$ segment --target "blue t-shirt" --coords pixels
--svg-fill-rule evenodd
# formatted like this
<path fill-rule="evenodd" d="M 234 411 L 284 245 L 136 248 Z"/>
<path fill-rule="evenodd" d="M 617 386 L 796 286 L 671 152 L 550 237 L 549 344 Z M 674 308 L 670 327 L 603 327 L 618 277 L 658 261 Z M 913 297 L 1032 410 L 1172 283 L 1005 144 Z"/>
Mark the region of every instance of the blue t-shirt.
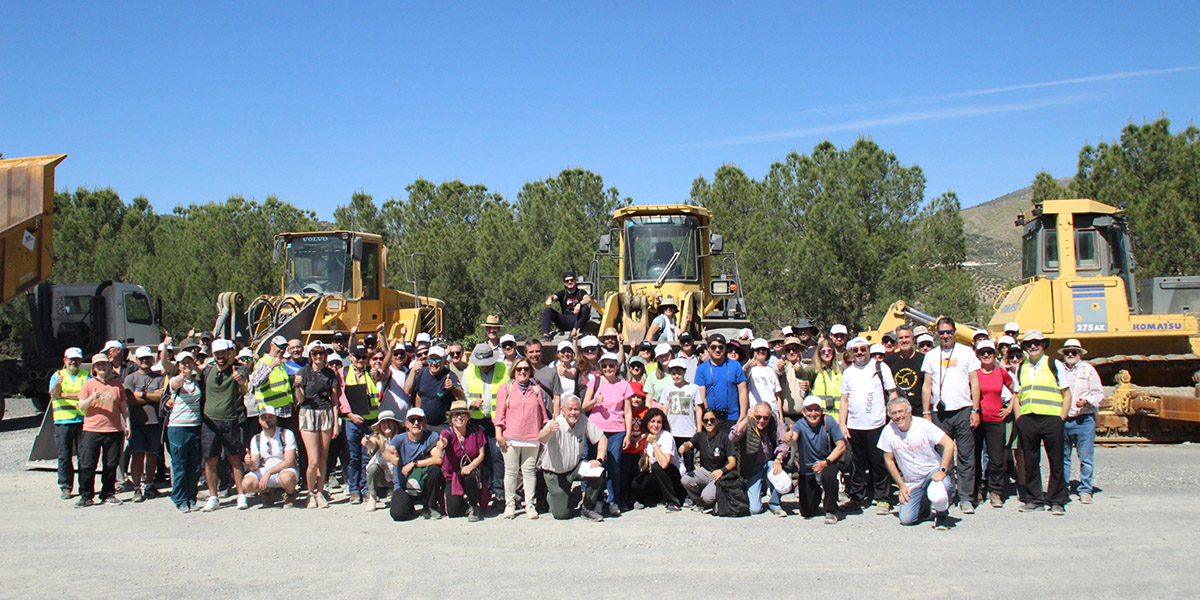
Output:
<path fill-rule="evenodd" d="M 438 375 L 434 375 L 427 366 L 418 371 L 414 384 L 415 391 L 420 400 L 421 407 L 426 413 L 428 425 L 442 425 L 446 423 L 446 413 L 454 399 L 453 392 L 445 388 L 445 378 L 450 377 L 452 388 L 461 387 L 458 377 L 444 367 Z"/>
<path fill-rule="evenodd" d="M 803 417 L 793 424 L 793 431 L 798 434 L 797 444 L 805 475 L 815 475 L 812 471 L 812 464 L 827 458 L 837 441 L 844 439 L 841 429 L 836 420 L 830 415 L 824 415 L 824 423 L 815 429 Z"/>
<path fill-rule="evenodd" d="M 394 480 L 394 489 L 399 490 L 405 487 L 407 480 L 401 469 L 405 465 L 416 460 L 427 450 L 435 446 L 439 437 L 428 431 L 424 431 L 421 441 L 417 442 L 411 441 L 406 431 L 392 438 L 390 445 L 396 450 L 399 457 L 399 462 L 394 468 L 395 475 Z"/>
<path fill-rule="evenodd" d="M 740 363 L 727 358 L 720 366 L 714 366 L 710 359 L 697 366 L 694 383 L 705 388 L 705 398 L 707 406 L 712 409 L 727 411 L 727 420 L 737 420 L 741 417 L 737 384 L 748 381 Z"/>
<path fill-rule="evenodd" d="M 283 365 L 288 376 L 294 376 L 301 369 L 309 363 L 308 358 L 301 358 L 298 362 L 293 360 L 286 361 Z"/>

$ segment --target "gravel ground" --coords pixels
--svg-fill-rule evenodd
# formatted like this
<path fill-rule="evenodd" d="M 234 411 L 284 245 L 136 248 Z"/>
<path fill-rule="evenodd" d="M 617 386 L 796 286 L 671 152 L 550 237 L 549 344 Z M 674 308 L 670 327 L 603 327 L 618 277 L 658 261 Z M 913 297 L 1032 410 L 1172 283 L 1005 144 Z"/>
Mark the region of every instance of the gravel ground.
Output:
<path fill-rule="evenodd" d="M 1200 528 L 1200 445 L 1097 449 L 1097 493 L 1095 505 L 1068 504 L 1066 517 L 1018 513 L 1013 499 L 1002 509 L 980 508 L 976 515 L 951 514 L 956 526 L 942 533 L 926 525 L 904 528 L 893 517 L 854 513 L 833 528 L 795 516 L 721 519 L 688 511 L 670 515 L 659 509 L 637 511 L 603 522 L 491 519 L 472 525 L 462 519 L 392 523 L 384 510 L 369 514 L 340 495 L 330 510 L 232 509 L 229 500 L 215 513 L 178 514 L 167 499 L 78 510 L 59 498 L 52 471 L 25 471 L 24 462 L 38 423 L 18 400 L 0 426 L 0 564 L 4 565 L 0 597 L 238 597 L 289 594 L 350 596 L 364 594 L 415 597 L 477 596 L 512 597 L 581 595 L 616 598 L 645 593 L 659 597 L 816 595 L 834 598 L 857 596 L 1031 598 L 1059 597 L 1118 598 L 1194 598 L 1200 579 L 1195 570 Z M 786 496 L 785 507 L 795 510 L 794 496 Z"/>

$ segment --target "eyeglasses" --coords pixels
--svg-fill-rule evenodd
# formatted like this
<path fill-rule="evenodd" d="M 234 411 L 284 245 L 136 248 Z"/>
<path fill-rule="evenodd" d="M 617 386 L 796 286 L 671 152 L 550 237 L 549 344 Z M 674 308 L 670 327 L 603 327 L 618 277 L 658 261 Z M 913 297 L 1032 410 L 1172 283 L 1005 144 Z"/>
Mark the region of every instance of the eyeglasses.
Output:
<path fill-rule="evenodd" d="M 866 354 L 870 351 L 869 350 L 868 348 L 861 347 L 857 347 L 853 349 L 852 348 L 852 353 L 855 354 Z"/>
<path fill-rule="evenodd" d="M 605 364 L 601 364 L 601 369 L 615 369 L 617 368 L 616 364 L 610 363 L 603 363 Z"/>
<path fill-rule="evenodd" d="M 986 349 L 984 350 L 977 351 L 977 355 L 981 357 L 987 356 L 991 356 L 995 355 L 995 351 Z"/>
<path fill-rule="evenodd" d="M 701 421 L 705 424 L 710 424 L 717 423 L 717 419 L 715 418 L 706 418 Z"/>
<path fill-rule="evenodd" d="M 725 348 L 724 344 L 717 343 L 716 343 L 709 344 L 708 348 L 715 350 L 720 350 Z"/>
<path fill-rule="evenodd" d="M 771 416 L 757 416 L 757 415 L 752 418 L 757 421 L 766 421 L 770 420 Z"/>
<path fill-rule="evenodd" d="M 952 335 L 955 333 L 954 330 L 938 330 L 937 332 L 939 336 L 943 336 Z"/>
<path fill-rule="evenodd" d="M 454 413 L 450 414 L 451 418 L 466 418 L 470 415 L 469 414 L 465 412 L 456 412 L 458 413 Z"/>
<path fill-rule="evenodd" d="M 1075 350 L 1064 350 L 1063 353 L 1066 356 L 1075 356 L 1079 355 L 1079 352 Z"/>
<path fill-rule="evenodd" d="M 421 423 L 425 422 L 426 419 L 422 417 L 411 417 L 406 420 L 410 423 Z"/>
<path fill-rule="evenodd" d="M 919 349 L 920 348 L 932 348 L 933 344 L 930 342 L 922 342 L 918 344 Z"/>
<path fill-rule="evenodd" d="M 832 349 L 826 348 L 820 350 L 820 354 L 825 355 L 832 355 L 836 352 Z"/>
<path fill-rule="evenodd" d="M 515 374 L 516 373 L 527 372 L 532 372 L 532 369 L 528 367 L 519 367 L 514 369 Z"/>
<path fill-rule="evenodd" d="M 460 357 L 464 354 L 461 350 L 457 352 L 450 352 L 447 354 L 451 357 L 456 357 L 454 358 Z"/>

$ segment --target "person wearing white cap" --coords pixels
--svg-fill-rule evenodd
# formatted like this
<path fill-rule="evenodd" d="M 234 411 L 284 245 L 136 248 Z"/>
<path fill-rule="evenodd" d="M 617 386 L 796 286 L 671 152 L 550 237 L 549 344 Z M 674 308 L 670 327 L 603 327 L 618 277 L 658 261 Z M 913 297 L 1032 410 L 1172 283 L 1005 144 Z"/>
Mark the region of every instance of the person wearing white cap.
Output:
<path fill-rule="evenodd" d="M 862 337 L 856 337 L 848 343 L 846 351 L 853 356 L 854 362 L 843 370 L 841 391 L 842 395 L 839 422 L 843 435 L 850 440 L 851 457 L 855 465 L 848 491 L 849 496 L 865 508 L 873 501 L 876 505 L 878 514 L 885 515 L 890 512 L 888 475 L 885 469 L 883 451 L 878 448 L 879 438 L 887 422 L 886 401 L 897 396 L 896 387 L 891 370 L 886 364 L 869 357 L 869 341 Z"/>
<path fill-rule="evenodd" d="M 1018 371 L 1017 383 L 1019 391 L 1015 408 L 1020 450 L 1024 456 L 1026 500 L 1018 510 L 1031 513 L 1049 505 L 1052 514 L 1059 516 L 1065 514 L 1064 506 L 1068 498 L 1067 486 L 1064 477 L 1064 420 L 1073 402 L 1066 366 L 1045 354 L 1049 342 L 1038 329 L 1026 330 L 1022 340 L 1022 348 L 1028 357 Z M 1040 451 L 1045 446 L 1050 471 L 1045 493 L 1042 489 Z"/>
<path fill-rule="evenodd" d="M 116 498 L 116 474 L 120 458 L 123 440 L 128 436 L 128 423 L 129 417 L 124 386 L 116 377 L 107 354 L 97 354 L 92 356 L 92 377 L 84 381 L 80 390 L 78 407 L 83 416 L 83 423 L 80 441 L 80 471 L 78 507 L 93 506 L 95 472 L 103 454 L 102 486 L 99 496 L 100 501 L 106 504 L 120 505 L 121 501 Z"/>
<path fill-rule="evenodd" d="M 877 445 L 884 454 L 885 463 L 892 479 L 899 488 L 899 518 L 902 525 L 914 525 L 926 518 L 931 507 L 935 516 L 935 529 L 942 530 L 948 529 L 947 514 L 950 503 L 951 482 L 947 475 L 955 451 L 955 443 L 943 430 L 924 418 L 912 416 L 911 407 L 906 399 L 897 397 L 888 402 L 887 409 L 892 422 L 885 427 Z M 937 453 L 936 446 L 942 446 L 941 455 Z"/>
<path fill-rule="evenodd" d="M 235 366 L 233 359 L 233 342 L 223 339 L 217 339 L 212 342 L 213 363 L 204 368 L 201 376 L 204 393 L 204 426 L 202 433 L 205 461 L 205 477 L 210 496 L 201 510 L 211 512 L 219 507 L 218 484 L 218 461 L 223 455 L 233 470 L 234 484 L 237 489 L 237 505 L 239 509 L 249 508 L 242 484 L 244 475 L 243 464 L 245 446 L 240 421 L 244 408 L 243 396 L 249 389 L 249 379 L 244 370 Z"/>
<path fill-rule="evenodd" d="M 576 396 L 584 395 L 586 386 L 594 379 L 599 376 L 599 358 L 604 350 L 600 339 L 589 335 L 582 338 L 578 345 L 579 350 L 576 359 Z M 608 344 L 611 338 L 615 343 L 617 349 L 613 353 L 617 354 L 619 362 L 618 375 L 624 367 L 624 350 L 619 342 L 615 342 L 617 338 L 615 330 L 610 330 L 611 336 L 606 334 L 604 338 L 604 344 Z"/>
<path fill-rule="evenodd" d="M 284 506 L 293 505 L 299 479 L 297 464 L 298 448 L 294 432 L 277 426 L 276 407 L 264 404 L 258 417 L 261 427 L 260 432 L 251 438 L 249 469 L 243 480 L 243 489 L 263 495 L 263 507 L 272 507 L 276 498 L 276 490 L 282 489 L 285 495 Z"/>
<path fill-rule="evenodd" d="M 934 348 L 935 344 L 934 338 L 929 333 L 921 333 L 916 336 L 916 342 L 918 350 L 923 356 Z"/>
<path fill-rule="evenodd" d="M 129 475 L 134 489 L 134 502 L 141 502 L 155 494 L 152 485 L 157 469 L 157 457 L 161 447 L 162 430 L 159 418 L 159 406 L 164 390 L 164 377 L 153 372 L 154 351 L 145 345 L 137 348 L 134 354 L 139 366 L 138 370 L 126 376 L 123 382 L 126 390 L 130 416 L 130 427 L 127 450 L 130 457 Z M 143 474 L 146 481 L 143 486 Z"/>
<path fill-rule="evenodd" d="M 511 334 L 503 334 L 500 339 L 500 346 L 501 356 L 509 372 L 511 373 L 512 368 L 516 361 L 522 355 L 518 352 L 516 338 Z"/>
<path fill-rule="evenodd" d="M 548 296 L 545 301 L 545 307 L 542 313 L 541 327 L 543 340 L 548 341 L 552 339 L 551 328 L 558 328 L 560 332 L 569 331 L 572 337 L 577 337 L 582 326 L 587 323 L 590 318 L 590 308 L 591 296 L 578 287 L 576 275 L 567 271 L 563 276 L 564 289 Z M 560 311 L 555 311 L 552 306 L 557 301 L 560 305 Z"/>
<path fill-rule="evenodd" d="M 440 436 L 428 430 L 426 413 L 421 407 L 412 407 L 405 414 L 405 430 L 392 437 L 388 446 L 384 448 L 384 459 L 393 466 L 393 487 L 389 512 L 393 521 L 406 521 L 416 517 L 416 505 L 420 504 L 425 518 L 440 518 L 437 508 L 444 488 L 444 478 L 442 468 L 443 445 L 439 443 Z M 381 413 L 380 424 L 392 416 Z"/>
<path fill-rule="evenodd" d="M 830 330 L 830 336 L 833 341 L 834 345 L 839 361 L 840 361 L 843 354 L 846 349 L 849 336 L 847 327 L 843 324 L 834 324 Z"/>
<path fill-rule="evenodd" d="M 1105 397 L 1100 378 L 1094 366 L 1081 359 L 1087 352 L 1077 339 L 1068 339 L 1059 352 L 1064 357 L 1072 401 L 1069 405 L 1064 427 L 1064 463 L 1063 478 L 1065 483 L 1070 481 L 1073 448 L 1078 454 L 1080 463 L 1080 479 L 1077 491 L 1081 504 L 1088 504 L 1092 502 L 1094 463 L 1094 445 L 1096 430 L 1095 415 Z"/>
<path fill-rule="evenodd" d="M 976 329 L 973 334 L 972 341 L 972 345 L 977 345 L 981 341 L 990 339 L 990 333 L 985 329 Z"/>
<path fill-rule="evenodd" d="M 579 375 L 575 361 L 575 347 L 571 341 L 562 341 L 557 345 L 555 354 L 556 358 L 551 364 L 557 377 L 561 403 L 561 397 L 569 394 L 576 395 L 577 381 Z"/>
<path fill-rule="evenodd" d="M 749 402 L 752 406 L 764 401 L 770 405 L 777 422 L 781 427 L 785 423 L 781 400 L 782 388 L 777 373 L 768 363 L 770 356 L 770 348 L 766 339 L 756 337 L 750 345 L 752 353 L 749 361 L 746 366 L 748 385 L 750 395 Z"/>
<path fill-rule="evenodd" d="M 136 363 L 129 359 L 129 353 L 124 344 L 117 340 L 108 340 L 103 347 L 102 351 L 108 358 L 114 370 L 114 374 L 120 381 L 124 381 L 125 377 L 136 371 L 138 367 Z"/>
<path fill-rule="evenodd" d="M 838 463 L 846 452 L 846 442 L 838 422 L 832 417 L 824 413 L 824 402 L 819 396 L 809 395 L 803 402 L 802 409 L 804 417 L 793 424 L 788 440 L 796 443 L 798 464 L 801 476 L 797 491 L 801 515 L 806 518 L 815 517 L 822 508 L 825 515 L 825 523 L 832 525 L 838 522 Z"/>
<path fill-rule="evenodd" d="M 1004 327 L 1004 333 L 1014 339 L 1014 340 L 1019 339 L 1020 325 L 1016 322 L 1007 322 Z"/>
<path fill-rule="evenodd" d="M 446 366 L 445 349 L 439 346 L 431 346 L 425 360 L 414 362 L 408 373 L 403 389 L 413 400 L 413 405 L 423 409 L 422 416 L 426 419 L 425 426 L 432 431 L 439 433 L 446 426 L 449 407 L 454 400 L 465 397 L 460 381 Z"/>
<path fill-rule="evenodd" d="M 651 342 L 678 342 L 678 328 L 675 321 L 678 308 L 672 296 L 666 296 L 659 303 L 659 314 L 653 319 L 644 339 Z"/>
<path fill-rule="evenodd" d="M 673 358 L 673 350 L 670 344 L 660 343 L 654 347 L 653 366 L 648 371 L 643 384 L 643 390 L 648 400 L 648 405 L 653 405 L 658 399 L 662 390 L 671 384 L 672 380 L 668 371 L 668 364 Z M 672 422 L 671 426 L 674 431 L 674 423 Z"/>
<path fill-rule="evenodd" d="M 192 352 L 184 351 L 176 356 L 177 373 L 168 382 L 171 391 L 164 404 L 170 411 L 168 421 L 167 438 L 171 459 L 171 473 L 172 479 L 171 500 L 179 511 L 186 513 L 194 510 L 197 501 L 196 492 L 200 472 L 203 466 L 201 435 L 202 420 L 201 407 L 201 391 L 197 362 Z"/>
<path fill-rule="evenodd" d="M 658 387 L 654 396 L 647 394 L 647 398 L 653 399 L 666 414 L 671 434 L 676 437 L 677 445 L 681 445 L 701 428 L 701 416 L 704 406 L 698 386 L 686 381 L 687 362 L 680 358 L 673 358 L 661 369 L 669 374 L 667 385 Z M 692 453 L 688 452 L 683 454 L 685 470 L 690 470 L 694 464 Z"/>
<path fill-rule="evenodd" d="M 70 347 L 64 353 L 64 367 L 52 376 L 50 392 L 51 400 L 50 407 L 54 424 L 54 438 L 58 456 L 57 473 L 61 499 L 69 499 L 76 474 L 73 460 L 79 457 L 79 445 L 82 432 L 83 415 L 79 408 L 80 392 L 84 383 L 88 378 L 88 374 L 81 370 L 82 352 L 78 347 Z"/>
<path fill-rule="evenodd" d="M 635 392 L 628 382 L 618 376 L 619 355 L 605 352 L 599 359 L 600 377 L 593 378 L 586 390 L 582 405 L 582 409 L 593 423 L 604 433 L 607 440 L 607 456 L 596 457 L 607 470 L 608 509 L 611 515 L 620 515 L 619 503 L 622 498 L 621 453 L 630 443 L 629 437 L 632 431 L 632 398 Z M 602 512 L 597 504 L 596 513 Z"/>
<path fill-rule="evenodd" d="M 927 353 L 922 365 L 922 372 L 926 374 L 922 395 L 924 412 L 955 441 L 957 460 L 952 475 L 956 484 L 959 509 L 964 514 L 974 514 L 976 465 L 974 457 L 975 435 L 974 429 L 979 426 L 981 416 L 979 380 L 978 375 L 979 361 L 970 347 L 956 341 L 957 325 L 952 318 L 943 316 L 936 321 L 935 328 L 940 343 L 939 347 Z"/>
<path fill-rule="evenodd" d="M 415 343 L 419 349 L 421 346 L 428 346 L 432 345 L 432 340 L 430 334 L 426 332 L 419 332 L 415 338 Z"/>
<path fill-rule="evenodd" d="M 986 339 L 978 342 L 975 349 L 980 365 L 978 373 L 980 388 L 981 421 L 975 436 L 975 462 L 979 467 L 976 472 L 975 485 L 981 497 L 986 484 L 990 504 L 995 508 L 1003 507 L 1002 494 L 1007 475 L 1007 456 L 1009 452 L 1006 442 L 1007 417 L 1011 414 L 1008 400 L 1015 391 L 1013 379 L 1008 371 L 997 362 L 995 343 Z M 986 480 L 982 476 L 984 468 L 982 452 L 986 444 L 987 452 Z"/>

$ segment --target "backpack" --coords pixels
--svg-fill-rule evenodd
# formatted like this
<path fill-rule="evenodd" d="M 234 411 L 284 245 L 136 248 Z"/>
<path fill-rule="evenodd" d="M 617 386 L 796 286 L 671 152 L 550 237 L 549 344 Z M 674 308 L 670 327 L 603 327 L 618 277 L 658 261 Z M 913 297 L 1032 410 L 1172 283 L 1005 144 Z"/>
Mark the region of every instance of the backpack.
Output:
<path fill-rule="evenodd" d="M 749 499 L 744 481 L 736 469 L 723 475 L 721 479 L 716 482 L 716 508 L 715 515 L 723 517 L 744 517 L 750 515 Z"/>

